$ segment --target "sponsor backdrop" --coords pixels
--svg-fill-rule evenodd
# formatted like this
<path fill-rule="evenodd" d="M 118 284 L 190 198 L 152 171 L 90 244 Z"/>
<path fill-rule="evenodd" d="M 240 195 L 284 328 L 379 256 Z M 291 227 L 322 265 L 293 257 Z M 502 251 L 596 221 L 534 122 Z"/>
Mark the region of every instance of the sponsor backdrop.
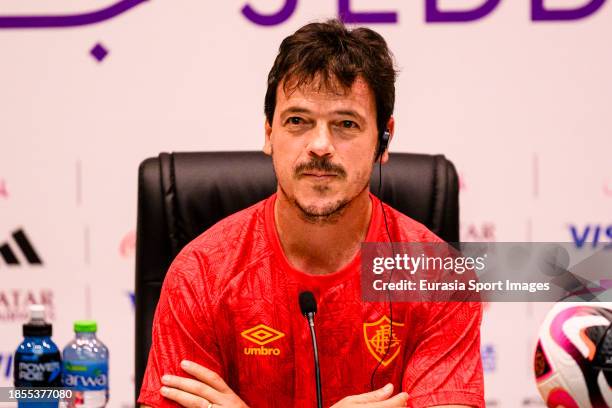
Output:
<path fill-rule="evenodd" d="M 612 163 L 611 156 L 612 55 L 608 49 L 612 28 L 612 7 L 604 0 L 240 0 L 225 1 L 59 0 L 3 0 L 0 6 L 0 376 L 0 386 L 11 385 L 12 353 L 19 342 L 29 303 L 45 303 L 54 326 L 54 339 L 61 348 L 72 338 L 72 320 L 91 317 L 99 321 L 99 336 L 110 348 L 111 407 L 133 406 L 133 296 L 137 166 L 143 159 L 163 151 L 260 149 L 263 142 L 263 100 L 267 75 L 281 39 L 308 21 L 340 16 L 346 21 L 371 26 L 384 35 L 395 54 L 400 74 L 397 86 L 397 131 L 390 150 L 398 152 L 444 153 L 455 162 L 461 175 L 462 240 L 470 241 L 557 241 L 601 247 L 612 241 Z M 482 331 L 482 350 L 488 407 L 542 406 L 532 379 L 532 354 L 537 328 L 550 304 L 487 304 Z"/>

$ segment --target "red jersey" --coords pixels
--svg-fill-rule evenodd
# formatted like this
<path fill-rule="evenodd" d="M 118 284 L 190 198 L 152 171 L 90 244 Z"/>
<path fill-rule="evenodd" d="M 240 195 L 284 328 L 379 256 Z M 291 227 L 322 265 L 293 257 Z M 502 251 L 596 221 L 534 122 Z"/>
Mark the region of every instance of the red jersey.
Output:
<path fill-rule="evenodd" d="M 194 361 L 218 373 L 251 408 L 272 407 L 314 407 L 316 402 L 312 346 L 307 322 L 300 312 L 298 298 L 300 291 L 308 290 L 314 293 L 319 308 L 315 318 L 324 406 L 328 407 L 345 397 L 370 391 L 370 377 L 384 354 L 384 344 L 391 344 L 390 350 L 375 374 L 376 389 L 389 382 L 409 394 L 409 406 L 417 408 L 454 403 L 483 408 L 483 379 L 479 348 L 481 308 L 479 303 L 393 303 L 393 339 L 389 339 L 389 303 L 364 302 L 361 297 L 360 271 L 361 263 L 360 254 L 339 271 L 326 275 L 313 275 L 297 270 L 290 265 L 281 248 L 274 221 L 275 194 L 266 200 L 226 218 L 209 229 L 185 247 L 172 263 L 165 279 L 153 323 L 152 344 L 139 402 L 154 407 L 175 407 L 179 405 L 159 395 L 161 375 L 168 374 L 190 377 L 178 366 L 183 359 Z M 390 234 L 395 242 L 440 242 L 439 238 L 420 224 L 386 205 L 370 194 L 373 206 L 366 242 L 389 242 L 380 204 L 384 205 Z"/>

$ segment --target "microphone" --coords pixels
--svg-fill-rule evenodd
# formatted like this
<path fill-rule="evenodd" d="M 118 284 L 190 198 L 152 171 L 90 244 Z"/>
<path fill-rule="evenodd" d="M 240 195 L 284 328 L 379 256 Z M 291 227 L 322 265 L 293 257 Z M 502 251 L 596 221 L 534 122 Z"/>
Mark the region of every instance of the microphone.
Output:
<path fill-rule="evenodd" d="M 304 291 L 299 294 L 299 305 L 302 313 L 308 321 L 312 341 L 314 358 L 316 391 L 317 397 L 317 407 L 322 408 L 322 393 L 320 375 L 320 369 L 318 351 L 315 331 L 314 326 L 314 316 L 317 311 L 317 307 L 315 298 L 312 292 L 308 291 Z"/>

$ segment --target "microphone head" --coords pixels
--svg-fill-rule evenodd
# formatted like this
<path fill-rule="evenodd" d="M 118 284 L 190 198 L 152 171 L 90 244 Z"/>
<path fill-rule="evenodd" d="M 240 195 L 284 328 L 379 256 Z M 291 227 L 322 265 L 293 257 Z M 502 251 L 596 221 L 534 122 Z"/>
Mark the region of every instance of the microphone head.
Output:
<path fill-rule="evenodd" d="M 302 315 L 306 315 L 310 313 L 317 313 L 317 306 L 315 298 L 313 293 L 309 291 L 304 291 L 299 294 L 299 303 Z"/>

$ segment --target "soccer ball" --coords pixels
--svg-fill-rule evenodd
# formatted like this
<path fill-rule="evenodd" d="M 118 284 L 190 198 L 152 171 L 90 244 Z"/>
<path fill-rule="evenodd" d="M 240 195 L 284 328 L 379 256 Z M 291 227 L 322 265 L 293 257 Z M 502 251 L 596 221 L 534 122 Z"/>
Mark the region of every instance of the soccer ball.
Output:
<path fill-rule="evenodd" d="M 548 314 L 541 327 L 534 358 L 534 371 L 538 390 L 549 408 L 612 408 L 612 354 L 612 331 L 610 327 L 612 320 L 612 303 L 592 303 L 558 303 Z"/>

